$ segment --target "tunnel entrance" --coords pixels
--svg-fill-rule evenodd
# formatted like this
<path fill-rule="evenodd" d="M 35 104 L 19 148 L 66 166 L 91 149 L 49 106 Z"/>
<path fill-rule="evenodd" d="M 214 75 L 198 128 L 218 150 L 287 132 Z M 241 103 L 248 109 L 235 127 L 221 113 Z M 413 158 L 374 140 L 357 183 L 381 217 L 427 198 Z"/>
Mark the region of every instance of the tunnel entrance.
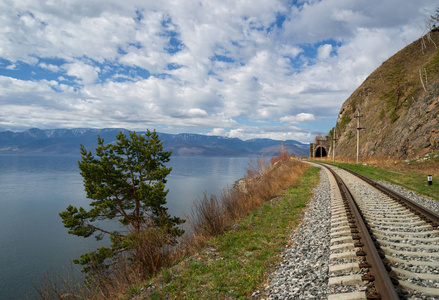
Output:
<path fill-rule="evenodd" d="M 325 148 L 326 147 L 320 146 L 318 146 L 315 150 L 315 155 L 316 159 L 318 157 L 327 157 L 327 152 Z"/>

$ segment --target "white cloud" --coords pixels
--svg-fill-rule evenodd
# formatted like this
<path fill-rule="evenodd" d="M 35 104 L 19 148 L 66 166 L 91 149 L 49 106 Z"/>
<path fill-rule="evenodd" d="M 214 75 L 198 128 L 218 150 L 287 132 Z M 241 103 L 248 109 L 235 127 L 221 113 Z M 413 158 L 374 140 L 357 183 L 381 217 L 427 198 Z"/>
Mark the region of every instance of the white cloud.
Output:
<path fill-rule="evenodd" d="M 424 19 L 423 15 L 426 10 L 431 12 L 437 4 L 435 1 L 426 0 L 417 2 L 409 0 L 360 0 L 356 1 L 344 0 L 325 0 L 306 3 L 299 9 L 293 8 L 285 24 L 285 36 L 295 41 L 312 43 L 331 39 L 342 40 L 353 37 L 357 28 L 396 28 L 401 27 L 409 23 L 413 26 L 423 26 Z"/>
<path fill-rule="evenodd" d="M 306 142 L 312 138 L 312 136 L 310 133 L 293 126 L 286 126 L 283 131 L 276 127 L 260 127 L 248 126 L 244 126 L 239 128 L 230 130 L 226 135 L 227 137 L 234 138 L 239 138 L 244 140 L 256 138 L 267 138 L 279 140 L 298 140 L 296 141 Z"/>
<path fill-rule="evenodd" d="M 315 120 L 315 116 L 313 114 L 307 113 L 300 113 L 294 116 L 287 116 L 280 118 L 280 120 L 281 122 L 296 123 L 313 121 Z"/>
<path fill-rule="evenodd" d="M 297 7 L 284 1 L 260 0 L 201 2 L 195 0 L 150 2 L 134 0 L 89 1 L 85 4 L 79 0 L 63 1 L 0 1 L 0 63 L 15 74 L 26 68 L 33 69 L 29 76 L 3 74 L 0 78 L 2 117 L 0 128 L 28 127 L 125 127 L 129 129 L 142 129 L 146 126 L 157 126 L 171 132 L 203 132 L 247 138 L 257 137 L 311 139 L 311 132 L 330 130 L 322 127 L 320 120 L 335 119 L 342 103 L 367 76 L 386 59 L 421 34 L 425 15 L 432 11 L 436 4 L 433 0 L 414 1 L 404 0 L 357 1 L 341 0 L 301 1 Z M 48 70 L 48 78 L 41 77 L 35 66 Z M 276 120 L 298 126 L 275 126 Z M 277 23 L 283 15 L 285 19 L 284 24 Z"/>
<path fill-rule="evenodd" d="M 326 44 L 321 46 L 317 49 L 317 56 L 319 60 L 324 60 L 330 57 L 331 53 L 331 52 L 333 49 L 332 45 L 330 44 Z"/>
<path fill-rule="evenodd" d="M 331 11 L 331 19 L 332 19 L 337 22 L 340 22 L 353 24 L 357 23 L 358 24 L 366 23 L 369 19 L 359 11 L 354 11 L 351 9 L 339 8 L 335 8 L 335 9 Z"/>
<path fill-rule="evenodd" d="M 6 69 L 9 70 L 16 70 L 17 69 L 17 65 L 15 64 L 11 64 L 7 66 Z"/>
<path fill-rule="evenodd" d="M 92 84 L 96 82 L 98 78 L 98 75 L 100 71 L 100 68 L 96 67 L 93 66 L 80 61 L 78 61 L 73 63 L 65 64 L 62 67 L 66 72 L 67 75 L 78 78 L 78 81 L 81 83 L 88 84 Z"/>
<path fill-rule="evenodd" d="M 296 46 L 286 45 L 282 45 L 280 49 L 279 53 L 285 56 L 292 57 L 290 58 L 295 58 L 301 53 L 305 51 L 301 48 Z"/>
<path fill-rule="evenodd" d="M 173 116 L 177 118 L 204 118 L 208 116 L 207 112 L 205 110 L 197 108 L 193 108 L 189 109 L 186 109 L 178 110 Z"/>
<path fill-rule="evenodd" d="M 208 131 L 207 135 L 216 136 L 224 136 L 226 134 L 226 130 L 223 128 L 213 128 L 209 133 Z"/>
<path fill-rule="evenodd" d="M 50 71 L 54 72 L 58 72 L 60 71 L 60 67 L 52 64 L 40 63 L 39 62 L 38 66 L 44 69 L 50 70 Z"/>

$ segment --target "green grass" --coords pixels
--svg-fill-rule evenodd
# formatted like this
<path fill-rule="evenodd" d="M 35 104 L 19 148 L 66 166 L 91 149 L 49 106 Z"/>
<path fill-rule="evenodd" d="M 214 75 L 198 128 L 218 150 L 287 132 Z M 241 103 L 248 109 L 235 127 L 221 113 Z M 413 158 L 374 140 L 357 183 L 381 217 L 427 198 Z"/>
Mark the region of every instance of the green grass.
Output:
<path fill-rule="evenodd" d="M 278 198 L 268 202 L 232 227 L 229 231 L 222 235 L 215 237 L 206 244 L 208 251 L 204 251 L 185 260 L 170 270 L 163 270 L 161 275 L 154 279 L 154 291 L 148 295 L 149 299 L 220 299 L 231 298 L 246 299 L 263 284 L 275 264 L 280 261 L 279 253 L 283 250 L 288 242 L 288 235 L 299 220 L 300 214 L 306 203 L 311 198 L 313 189 L 319 181 L 319 168 L 310 166 L 297 185 L 289 188 Z"/>
<path fill-rule="evenodd" d="M 346 168 L 361 174 L 374 180 L 380 180 L 395 184 L 429 197 L 439 200 L 439 177 L 435 175 L 436 179 L 432 186 L 428 186 L 427 181 L 427 176 L 418 170 L 419 171 L 414 170 L 394 169 L 393 170 L 389 169 L 380 168 L 368 165 L 343 163 L 331 163 L 332 164 Z"/>

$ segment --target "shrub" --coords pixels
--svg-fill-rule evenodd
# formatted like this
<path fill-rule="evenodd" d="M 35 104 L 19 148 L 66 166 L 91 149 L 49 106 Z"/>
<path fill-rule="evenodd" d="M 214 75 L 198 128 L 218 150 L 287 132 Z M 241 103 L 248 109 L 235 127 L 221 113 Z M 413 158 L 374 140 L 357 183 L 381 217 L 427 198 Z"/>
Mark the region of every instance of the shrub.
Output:
<path fill-rule="evenodd" d="M 346 126 L 351 121 L 351 117 L 349 116 L 348 112 L 345 112 L 342 117 L 340 123 L 340 130 L 343 130 Z"/>
<path fill-rule="evenodd" d="M 210 195 L 209 198 L 205 192 L 202 200 L 195 202 L 193 207 L 191 216 L 194 221 L 194 231 L 200 233 L 205 236 L 214 236 L 223 233 L 225 229 L 226 223 L 226 219 L 223 207 L 221 203 L 215 195 Z"/>
<path fill-rule="evenodd" d="M 382 120 L 383 120 L 383 119 L 385 116 L 385 110 L 383 109 L 382 108 L 379 115 L 379 119 Z"/>
<path fill-rule="evenodd" d="M 288 187 L 294 185 L 299 177 L 305 172 L 306 168 L 305 164 L 296 160 L 291 160 L 288 155 L 288 159 L 274 160 L 274 164 L 262 172 L 261 166 L 266 166 L 266 160 L 262 158 L 255 163 L 251 163 L 250 167 L 255 169 L 247 169 L 247 176 L 238 182 L 234 188 L 226 189 L 222 191 L 219 198 L 214 195 L 209 197 L 205 194 L 202 200 L 195 203 L 190 218 L 189 222 L 194 237 L 198 237 L 199 241 L 191 241 L 196 244 L 200 244 L 204 243 L 199 239 L 205 239 L 222 233 L 236 221 L 248 215 L 250 212 L 259 207 L 266 201 L 276 196 L 282 191 Z M 284 152 L 280 152 L 279 157 L 285 157 Z"/>
<path fill-rule="evenodd" d="M 349 130 L 348 135 L 349 136 L 346 138 L 351 139 L 354 137 L 353 131 L 352 133 L 352 130 Z"/>
<path fill-rule="evenodd" d="M 389 119 L 390 123 L 394 123 L 399 117 L 397 114 L 395 109 L 394 109 L 389 116 Z"/>
<path fill-rule="evenodd" d="M 293 154 L 289 154 L 286 148 L 282 142 L 281 145 L 281 146 L 277 156 L 271 158 L 270 163 L 271 161 L 271 165 L 273 165 L 278 162 L 281 161 L 289 159 L 294 156 Z"/>

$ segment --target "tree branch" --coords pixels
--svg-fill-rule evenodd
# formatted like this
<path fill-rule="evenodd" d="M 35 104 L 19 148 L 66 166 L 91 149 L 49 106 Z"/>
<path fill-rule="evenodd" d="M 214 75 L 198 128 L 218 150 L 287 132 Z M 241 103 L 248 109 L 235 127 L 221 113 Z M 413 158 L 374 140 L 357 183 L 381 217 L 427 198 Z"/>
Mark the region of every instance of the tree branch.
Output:
<path fill-rule="evenodd" d="M 93 225 L 83 221 L 82 219 L 81 222 L 81 223 L 96 230 L 100 231 L 104 233 L 110 234 L 111 235 L 112 233 L 103 229 L 97 227 Z"/>

